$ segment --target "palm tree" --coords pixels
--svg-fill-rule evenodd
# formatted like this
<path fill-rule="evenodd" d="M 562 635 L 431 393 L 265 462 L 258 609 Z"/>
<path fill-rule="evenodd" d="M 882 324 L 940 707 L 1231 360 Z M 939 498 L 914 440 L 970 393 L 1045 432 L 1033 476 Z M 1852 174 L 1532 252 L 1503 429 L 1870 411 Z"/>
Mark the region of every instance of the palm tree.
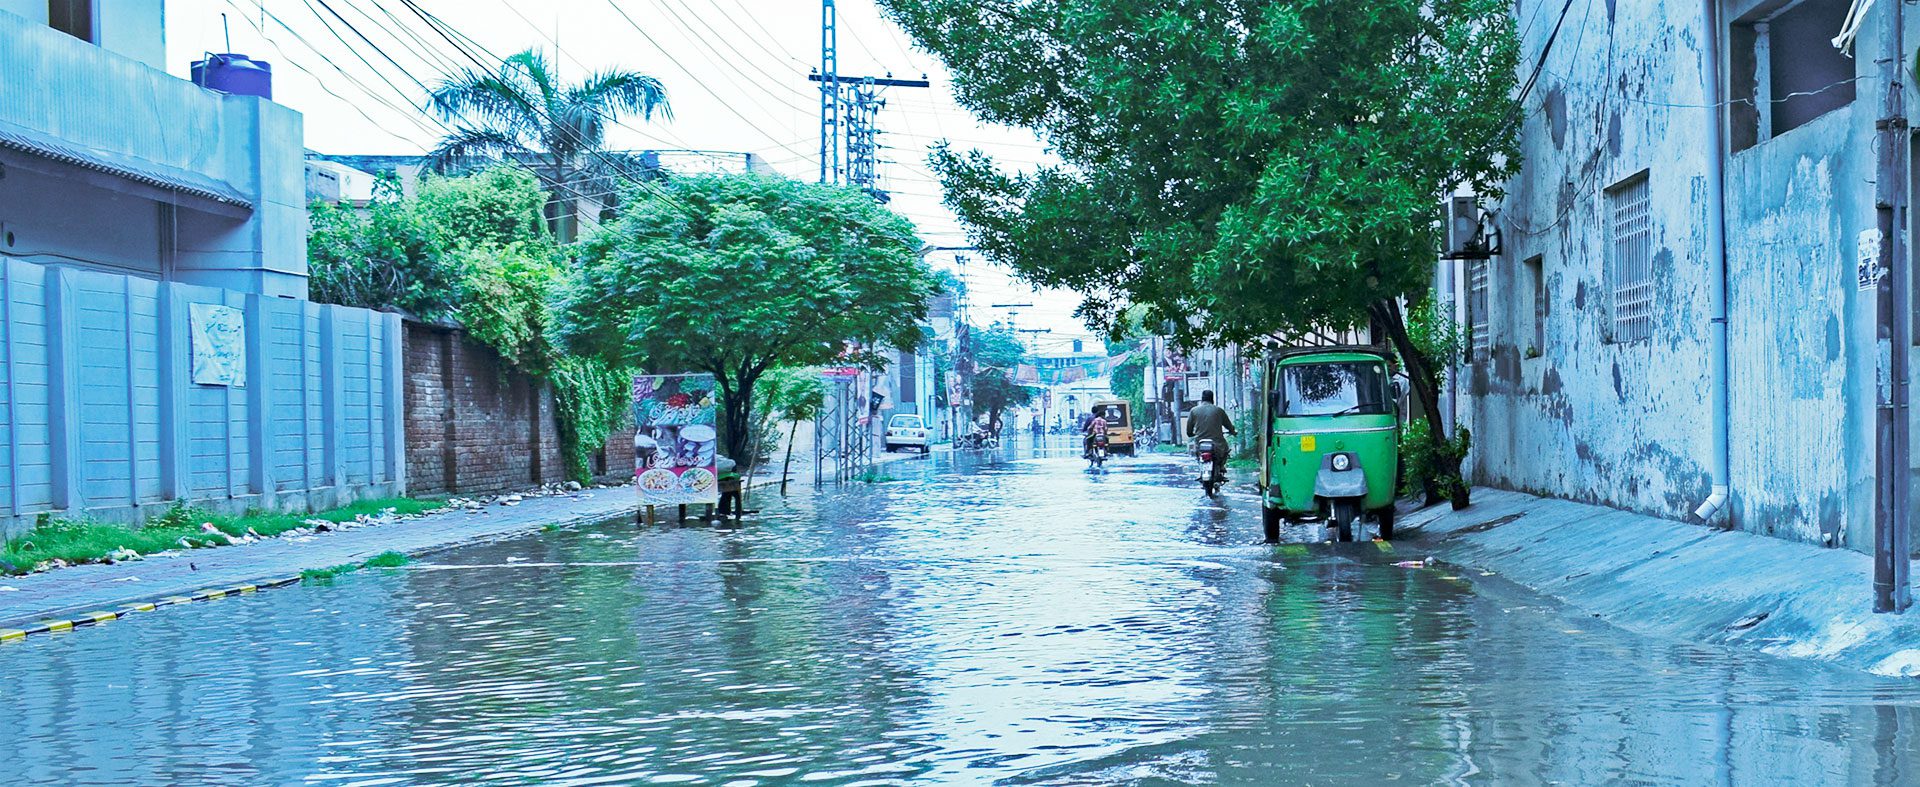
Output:
<path fill-rule="evenodd" d="M 429 166 L 440 173 L 465 166 L 479 159 L 501 158 L 532 170 L 554 196 L 548 207 L 550 226 L 559 237 L 569 201 L 603 197 L 612 190 L 605 186 L 632 164 L 602 149 L 606 128 L 624 114 L 637 113 L 644 119 L 672 116 L 665 91 L 658 79 L 635 71 L 609 70 L 593 74 L 580 83 L 564 86 L 543 54 L 531 49 L 506 58 L 496 73 L 472 71 L 441 81 L 430 93 L 433 112 L 454 125 L 429 155 Z"/>

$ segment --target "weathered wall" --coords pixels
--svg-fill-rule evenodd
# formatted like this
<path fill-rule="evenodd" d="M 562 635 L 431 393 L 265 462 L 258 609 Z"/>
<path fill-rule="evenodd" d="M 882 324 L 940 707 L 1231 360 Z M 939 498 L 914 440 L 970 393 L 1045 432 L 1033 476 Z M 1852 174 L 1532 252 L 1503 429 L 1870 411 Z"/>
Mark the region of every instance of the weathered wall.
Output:
<path fill-rule="evenodd" d="M 1640 3 L 1612 14 L 1607 5 L 1575 6 L 1564 28 L 1583 40 L 1575 47 L 1562 35 L 1532 96 L 1520 136 L 1525 161 L 1500 209 L 1505 253 L 1490 262 L 1491 353 L 1473 363 L 1466 373 L 1478 481 L 1677 517 L 1707 495 L 1711 424 L 1705 419 L 1707 284 L 1696 199 L 1705 166 L 1696 112 L 1653 102 L 1700 102 L 1698 34 L 1689 24 L 1697 2 Z M 1656 300 L 1651 338 L 1628 342 L 1614 341 L 1607 276 L 1606 189 L 1644 170 L 1648 178 Z M 1541 256 L 1548 313 L 1544 345 L 1532 358 L 1533 291 L 1522 261 Z M 1539 52 L 1561 6 L 1529 0 L 1516 11 L 1522 20 L 1537 14 L 1548 22 L 1527 28 L 1526 52 Z"/>
<path fill-rule="evenodd" d="M 18 532 L 43 511 L 131 520 L 178 500 L 227 510 L 324 508 L 364 497 L 396 495 L 405 483 L 399 457 L 399 318 L 369 311 L 22 261 L 0 255 L 0 469 L 0 533 Z M 190 306 L 197 303 L 231 306 L 244 312 L 245 381 L 236 386 L 194 384 L 192 375 Z"/>
<path fill-rule="evenodd" d="M 1525 161 L 1497 208 L 1506 251 L 1489 263 L 1491 352 L 1465 369 L 1462 411 L 1475 436 L 1474 475 L 1478 482 L 1682 519 L 1708 494 L 1712 445 L 1705 189 L 1709 130 L 1703 109 L 1700 3 L 1688 0 L 1575 5 L 1527 106 L 1520 138 Z M 1872 222 L 1872 91 L 1864 89 L 1852 104 L 1730 156 L 1727 165 L 1732 523 L 1745 530 L 1866 549 L 1871 511 L 1872 302 L 1855 293 L 1852 256 L 1856 233 Z M 1614 341 L 1606 190 L 1643 171 L 1648 181 L 1655 299 L 1650 339 Z M 1563 3 L 1523 0 L 1515 8 L 1522 23 L 1525 79 Z M 1547 309 L 1544 346 L 1531 353 L 1535 298 L 1525 260 L 1541 258 Z M 1874 42 L 1861 39 L 1857 67 L 1871 70 Z"/>
<path fill-rule="evenodd" d="M 522 489 L 567 480 L 551 390 L 544 382 L 510 368 L 493 350 L 472 340 L 457 328 L 409 321 L 405 330 L 405 424 L 409 495 L 486 494 Z M 603 479 L 631 476 L 631 428 L 610 436 L 604 460 L 593 467 Z M 620 462 L 620 445 L 626 445 L 627 465 Z"/>

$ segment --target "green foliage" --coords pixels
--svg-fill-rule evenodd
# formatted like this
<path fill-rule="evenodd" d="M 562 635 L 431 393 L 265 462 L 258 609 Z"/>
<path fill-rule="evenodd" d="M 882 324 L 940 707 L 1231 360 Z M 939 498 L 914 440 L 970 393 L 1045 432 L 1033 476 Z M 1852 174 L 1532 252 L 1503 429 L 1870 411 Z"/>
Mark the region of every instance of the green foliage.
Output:
<path fill-rule="evenodd" d="M 423 176 L 409 207 L 422 221 L 436 246 L 442 249 L 513 246 L 544 239 L 547 235 L 542 213 L 546 198 L 536 177 L 515 166 L 495 165 L 459 178 Z"/>
<path fill-rule="evenodd" d="M 1406 495 L 1424 496 L 1430 500 L 1455 499 L 1465 494 L 1467 485 L 1460 473 L 1461 462 L 1470 450 L 1470 435 L 1464 428 L 1451 438 L 1433 439 L 1429 424 L 1420 418 L 1408 422 L 1402 441 L 1402 458 L 1404 469 L 1400 492 Z"/>
<path fill-rule="evenodd" d="M 314 301 L 378 309 L 396 308 L 429 320 L 449 317 L 456 306 L 453 296 L 458 273 L 444 262 L 433 232 L 408 205 L 389 189 L 364 210 L 320 202 L 309 207 L 311 226 L 308 239 L 309 294 Z"/>
<path fill-rule="evenodd" d="M 723 436 L 728 456 L 743 457 L 749 436 L 754 385 L 769 369 L 851 362 L 878 365 L 878 345 L 911 348 L 922 338 L 917 326 L 936 284 L 918 255 L 912 225 L 856 189 L 807 183 L 760 175 L 717 175 L 672 179 L 661 190 L 629 192 L 624 213 L 588 243 L 566 287 L 553 331 L 567 349 L 611 363 L 714 373 L 724 404 Z"/>
<path fill-rule="evenodd" d="M 552 386 L 564 458 L 569 477 L 584 484 L 592 479 L 592 455 L 602 447 L 613 432 L 630 424 L 632 420 L 632 394 L 633 370 L 628 367 L 610 365 L 596 358 L 565 355 L 556 358 L 549 369 L 549 379 Z"/>
<path fill-rule="evenodd" d="M 1136 427 L 1151 423 L 1152 411 L 1145 398 L 1145 376 L 1148 358 L 1145 352 L 1137 351 L 1114 368 L 1109 380 L 1110 391 L 1129 402 L 1132 418 Z M 1116 348 L 1110 348 L 1110 352 L 1117 350 L 1124 352 L 1127 348 L 1123 345 Z"/>
<path fill-rule="evenodd" d="M 1013 378 L 1013 370 L 1027 359 L 1027 353 L 1016 332 L 1007 328 L 997 326 L 984 329 L 976 328 L 970 331 L 976 369 L 972 383 L 973 407 L 987 411 L 995 422 L 1008 407 L 1023 406 L 1031 401 L 1034 391 L 1030 388 L 1015 384 Z"/>
<path fill-rule="evenodd" d="M 881 0 L 882 8 L 953 72 L 959 100 L 985 120 L 1036 129 L 1066 164 L 1010 174 L 984 153 L 940 148 L 933 158 L 949 203 L 972 229 L 977 247 L 1036 282 L 1086 292 L 1081 312 L 1097 324 L 1116 327 L 1127 305 L 1143 307 L 1146 325 L 1172 318 L 1183 338 L 1240 341 L 1275 332 L 1302 333 L 1363 323 L 1370 308 L 1424 287 L 1432 268 L 1441 198 L 1459 184 L 1490 194 L 1519 161 L 1510 126 L 1519 49 L 1505 0 L 1387 0 L 1365 3 L 1306 0 L 1249 3 L 1230 0 L 1090 0 L 1080 3 L 980 3 L 975 0 Z"/>
<path fill-rule="evenodd" d="M 1469 337 L 1461 325 L 1440 309 L 1439 303 L 1434 298 L 1422 298 L 1407 309 L 1407 332 L 1412 343 L 1434 366 L 1442 380 L 1446 371 L 1460 362 Z"/>
<path fill-rule="evenodd" d="M 390 509 L 401 515 L 419 514 L 439 508 L 443 503 L 403 498 L 360 501 L 351 505 L 312 514 L 256 513 L 235 517 L 177 505 L 135 527 L 119 524 L 53 517 L 44 518 L 33 530 L 0 543 L 0 573 L 23 574 L 48 561 L 60 560 L 73 564 L 98 562 L 124 549 L 143 555 L 174 549 L 222 546 L 234 538 L 250 535 L 272 537 L 303 526 L 308 518 L 341 523 L 363 515 L 376 516 Z M 212 525 L 215 532 L 207 532 L 202 525 Z"/>
<path fill-rule="evenodd" d="M 499 352 L 511 365 L 532 374 L 544 374 L 554 362 L 554 352 L 547 339 L 549 300 L 564 275 L 553 259 L 556 253 L 548 246 L 521 241 L 500 245 L 491 244 L 455 249 L 450 258 L 462 272 L 456 316 L 469 335 Z"/>

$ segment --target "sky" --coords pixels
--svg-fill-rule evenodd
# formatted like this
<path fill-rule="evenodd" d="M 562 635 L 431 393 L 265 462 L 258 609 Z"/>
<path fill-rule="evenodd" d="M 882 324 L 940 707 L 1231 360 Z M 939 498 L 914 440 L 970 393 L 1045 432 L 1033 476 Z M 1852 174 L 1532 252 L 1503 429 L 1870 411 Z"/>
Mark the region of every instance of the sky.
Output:
<path fill-rule="evenodd" d="M 568 82 L 609 67 L 637 70 L 662 80 L 672 106 L 672 118 L 628 119 L 608 132 L 608 144 L 615 149 L 688 149 L 754 152 L 786 175 L 810 180 L 818 178 L 819 91 L 807 78 L 820 65 L 820 4 L 811 0 L 416 0 L 474 44 L 468 50 L 484 61 L 530 48 L 544 49 Z M 275 100 L 304 114 L 306 147 L 327 154 L 417 154 L 430 147 L 447 128 L 421 110 L 426 91 L 445 74 L 477 65 L 396 0 L 167 0 L 166 23 L 169 68 L 184 78 L 190 62 L 208 51 L 237 51 L 273 64 Z M 1027 130 L 983 124 L 955 102 L 940 64 L 883 16 L 872 0 L 841 0 L 837 5 L 839 74 L 929 78 L 931 89 L 889 88 L 880 114 L 881 186 L 892 194 L 891 207 L 913 221 L 929 246 L 967 247 L 965 230 L 942 204 L 939 185 L 928 168 L 927 153 L 938 140 L 987 151 L 1009 167 L 1029 168 L 1052 160 L 1043 143 Z M 973 253 L 965 266 L 955 265 L 961 252 L 937 252 L 929 258 L 935 266 L 961 273 L 968 284 L 976 323 L 1017 316 L 1017 327 L 1052 331 L 1029 335 L 1040 352 L 1065 352 L 1077 337 L 1098 348 L 1099 342 L 1072 313 L 1079 296 L 1065 291 L 1039 292 Z M 1033 304 L 1019 309 L 993 308 L 992 304 Z"/>

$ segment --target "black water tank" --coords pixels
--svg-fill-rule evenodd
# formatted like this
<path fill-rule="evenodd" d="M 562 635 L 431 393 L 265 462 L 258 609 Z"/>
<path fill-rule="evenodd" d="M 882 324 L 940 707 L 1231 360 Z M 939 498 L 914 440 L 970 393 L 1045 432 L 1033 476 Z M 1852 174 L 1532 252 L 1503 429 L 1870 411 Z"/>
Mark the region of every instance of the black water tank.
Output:
<path fill-rule="evenodd" d="M 253 96 L 271 100 L 271 68 L 269 63 L 252 59 L 243 54 L 223 53 L 210 55 L 191 65 L 191 81 L 203 87 L 231 94 Z"/>

